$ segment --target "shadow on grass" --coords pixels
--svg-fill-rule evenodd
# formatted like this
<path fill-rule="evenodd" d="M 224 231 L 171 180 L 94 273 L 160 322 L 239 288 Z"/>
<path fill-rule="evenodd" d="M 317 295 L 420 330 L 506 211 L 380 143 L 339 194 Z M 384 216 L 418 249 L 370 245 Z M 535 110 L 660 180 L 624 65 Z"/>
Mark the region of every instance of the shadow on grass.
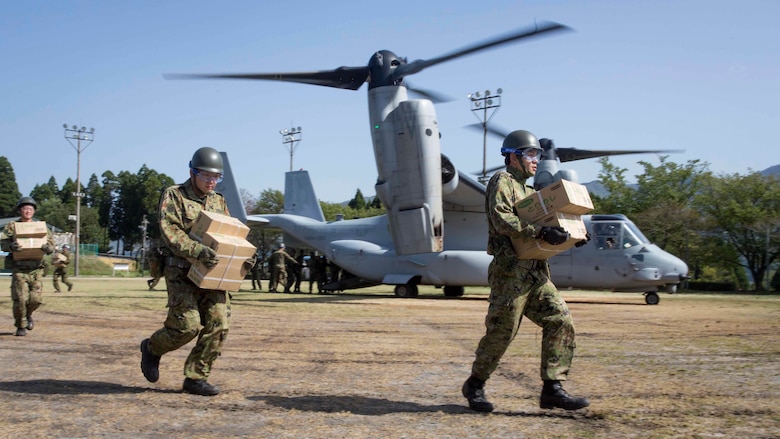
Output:
<path fill-rule="evenodd" d="M 260 395 L 246 398 L 253 401 L 259 401 L 277 407 L 290 410 L 331 413 L 346 412 L 358 415 L 379 416 L 397 413 L 412 413 L 437 412 L 449 414 L 468 414 L 483 416 L 488 414 L 473 411 L 465 405 L 450 404 L 428 405 L 405 401 L 395 401 L 386 399 L 357 396 L 331 396 L 327 395 L 286 397 L 282 396 L 264 396 Z M 545 411 L 547 412 L 533 411 L 505 412 L 495 411 L 492 415 L 531 417 L 550 417 L 571 418 L 576 417 L 571 413 Z"/>
<path fill-rule="evenodd" d="M 150 391 L 165 393 L 179 393 L 178 391 L 154 389 L 143 387 L 130 387 L 115 383 L 87 381 L 41 379 L 43 380 L 30 380 L 22 381 L 0 382 L 0 391 L 33 394 L 54 395 L 56 394 L 65 395 L 91 394 L 95 395 L 118 394 L 135 394 Z"/>

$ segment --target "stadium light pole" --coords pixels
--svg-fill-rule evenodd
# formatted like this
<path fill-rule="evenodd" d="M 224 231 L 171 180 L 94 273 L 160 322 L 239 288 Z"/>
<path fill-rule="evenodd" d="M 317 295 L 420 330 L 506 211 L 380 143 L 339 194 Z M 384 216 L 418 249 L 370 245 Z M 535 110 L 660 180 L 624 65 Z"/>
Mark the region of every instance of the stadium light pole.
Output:
<path fill-rule="evenodd" d="M 75 125 L 69 128 L 67 124 L 63 124 L 65 138 L 77 152 L 77 167 L 76 188 L 72 195 L 76 197 L 76 216 L 75 239 L 74 245 L 75 247 L 75 256 L 74 275 L 79 277 L 80 241 L 80 211 L 81 199 L 85 194 L 81 191 L 80 178 L 80 158 L 81 152 L 85 150 L 94 140 L 94 135 L 95 129 L 91 127 L 88 131 L 85 127 L 79 127 Z M 72 140 L 76 141 L 75 145 Z"/>
<path fill-rule="evenodd" d="M 470 107 L 472 112 L 480 121 L 483 128 L 483 167 L 482 174 L 479 180 L 481 183 L 486 184 L 488 180 L 487 173 L 486 152 L 487 134 L 488 130 L 487 127 L 488 123 L 498 110 L 501 105 L 501 95 L 503 91 L 501 88 L 498 88 L 496 93 L 492 94 L 490 90 L 485 90 L 484 95 L 479 92 L 472 93 L 467 96 L 470 102 Z"/>
<path fill-rule="evenodd" d="M 280 130 L 279 132 L 283 138 L 283 143 L 287 148 L 290 154 L 290 171 L 294 170 L 293 169 L 293 158 L 294 152 L 298 142 L 300 142 L 301 138 L 301 127 Z"/>

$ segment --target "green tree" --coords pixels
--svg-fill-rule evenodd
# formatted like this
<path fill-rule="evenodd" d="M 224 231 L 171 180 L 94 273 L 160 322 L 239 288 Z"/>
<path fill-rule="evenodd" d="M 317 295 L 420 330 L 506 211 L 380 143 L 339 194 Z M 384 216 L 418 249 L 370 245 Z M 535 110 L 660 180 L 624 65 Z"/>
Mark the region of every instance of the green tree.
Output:
<path fill-rule="evenodd" d="M 268 188 L 262 191 L 254 207 L 250 212 L 253 214 L 274 214 L 283 213 L 284 205 L 284 196 L 281 191 Z"/>
<path fill-rule="evenodd" d="M 59 188 L 53 175 L 46 184 L 40 185 L 35 186 L 30 194 L 37 202 L 42 202 L 56 197 L 59 198 Z"/>
<path fill-rule="evenodd" d="M 635 204 L 636 191 L 630 187 L 624 176 L 628 169 L 618 167 L 608 161 L 608 157 L 603 157 L 598 160 L 602 167 L 598 175 L 599 181 L 609 193 L 606 197 L 593 196 L 594 208 L 594 213 L 614 214 L 619 213 L 630 215 L 636 211 L 636 202 Z"/>
<path fill-rule="evenodd" d="M 16 205 L 22 196 L 18 188 L 13 168 L 6 157 L 0 155 L 0 218 L 17 216 L 16 209 Z"/>
<path fill-rule="evenodd" d="M 756 172 L 743 176 L 733 174 L 707 178 L 694 202 L 695 206 L 706 218 L 708 236 L 715 241 L 732 247 L 740 258 L 726 262 L 746 268 L 752 274 L 756 289 L 765 289 L 764 278 L 769 268 L 780 253 L 780 176 L 764 176 Z"/>
<path fill-rule="evenodd" d="M 348 206 L 354 210 L 361 210 L 366 208 L 366 202 L 364 197 L 359 187 L 356 192 L 355 197 L 349 201 Z"/>

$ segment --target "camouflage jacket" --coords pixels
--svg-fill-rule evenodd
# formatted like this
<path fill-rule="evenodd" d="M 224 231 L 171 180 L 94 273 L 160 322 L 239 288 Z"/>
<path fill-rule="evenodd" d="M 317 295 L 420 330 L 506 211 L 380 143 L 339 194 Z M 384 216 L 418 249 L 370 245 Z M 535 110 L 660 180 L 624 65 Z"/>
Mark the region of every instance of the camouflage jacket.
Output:
<path fill-rule="evenodd" d="M 13 257 L 13 252 L 11 247 L 16 238 L 16 223 L 22 221 L 8 222 L 0 235 L 0 250 L 9 253 L 6 257 L 5 264 L 5 269 L 13 269 L 17 268 L 22 269 L 27 269 L 43 267 L 43 259 L 39 260 L 35 260 L 15 261 Z M 54 242 L 51 230 L 47 229 L 47 243 L 52 250 L 54 249 Z"/>
<path fill-rule="evenodd" d="M 189 233 L 198 215 L 201 210 L 222 214 L 229 215 L 228 207 L 224 198 L 220 193 L 212 192 L 201 198 L 196 195 L 192 186 L 192 181 L 189 179 L 183 183 L 166 188 L 161 195 L 159 207 L 159 221 L 163 244 L 165 254 L 182 258 L 195 259 L 203 249 L 203 245 L 190 237 Z"/>
<path fill-rule="evenodd" d="M 537 227 L 518 217 L 514 207 L 518 201 L 535 192 L 533 188 L 525 184 L 530 175 L 525 171 L 512 167 L 507 167 L 506 171 L 500 171 L 493 175 L 488 184 L 485 205 L 488 222 L 488 238 L 487 253 L 499 257 L 507 257 L 516 258 L 511 239 L 525 237 L 534 238 L 538 232 Z"/>
<path fill-rule="evenodd" d="M 270 260 L 270 265 L 275 266 L 281 268 L 286 267 L 287 262 L 288 263 L 293 265 L 297 265 L 297 261 L 291 256 L 283 249 L 278 249 L 271 255 Z"/>

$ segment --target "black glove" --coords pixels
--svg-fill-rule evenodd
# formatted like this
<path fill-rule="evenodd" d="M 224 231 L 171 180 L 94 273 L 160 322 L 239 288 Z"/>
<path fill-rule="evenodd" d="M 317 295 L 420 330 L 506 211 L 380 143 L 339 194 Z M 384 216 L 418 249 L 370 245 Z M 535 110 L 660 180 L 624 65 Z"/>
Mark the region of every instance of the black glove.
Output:
<path fill-rule="evenodd" d="M 552 245 L 559 245 L 565 243 L 569 238 L 569 234 L 562 228 L 557 226 L 553 227 L 548 227 L 546 226 L 541 228 L 538 238 Z"/>
<path fill-rule="evenodd" d="M 18 252 L 22 250 L 22 247 L 20 243 L 16 241 L 12 241 L 11 246 L 10 245 L 12 252 Z"/>
<path fill-rule="evenodd" d="M 52 246 L 47 243 L 41 246 L 41 248 L 45 254 L 49 254 L 53 253 L 54 249 L 53 246 Z"/>
<path fill-rule="evenodd" d="M 586 233 L 586 239 L 580 241 L 575 244 L 575 247 L 580 247 L 588 243 L 591 239 L 591 237 L 589 233 Z"/>
<path fill-rule="evenodd" d="M 197 259 L 207 267 L 205 268 L 211 269 L 215 267 L 219 261 L 216 251 L 211 248 L 207 246 L 203 246 L 201 251 L 198 255 Z"/>

